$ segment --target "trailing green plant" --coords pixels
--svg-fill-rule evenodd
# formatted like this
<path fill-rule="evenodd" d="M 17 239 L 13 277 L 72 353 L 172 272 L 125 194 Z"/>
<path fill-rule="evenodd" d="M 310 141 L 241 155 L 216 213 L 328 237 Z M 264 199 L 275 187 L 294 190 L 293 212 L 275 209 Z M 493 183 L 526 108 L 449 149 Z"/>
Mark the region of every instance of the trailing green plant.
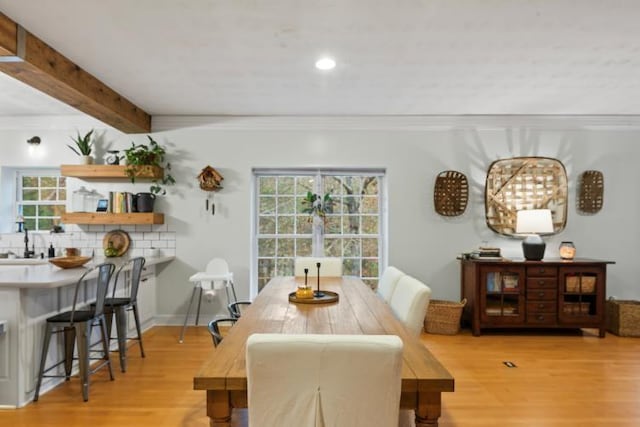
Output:
<path fill-rule="evenodd" d="M 94 131 L 93 129 L 87 133 L 82 137 L 78 131 L 76 138 L 70 137 L 74 142 L 76 146 L 75 148 L 71 145 L 67 144 L 68 147 L 79 156 L 88 156 L 92 153 L 93 142 L 90 140 Z"/>
<path fill-rule="evenodd" d="M 125 169 L 125 173 L 130 179 L 133 184 L 139 169 L 143 166 L 156 166 L 164 168 L 164 177 L 152 180 L 150 188 L 150 192 L 154 194 L 166 195 L 166 190 L 164 186 L 176 184 L 175 178 L 170 174 L 171 168 L 171 164 L 165 160 L 166 152 L 165 148 L 157 143 L 151 136 L 147 135 L 150 144 L 136 144 L 132 142 L 132 146 L 124 151 L 124 156 L 127 165 Z"/>
<path fill-rule="evenodd" d="M 318 216 L 324 220 L 327 213 L 328 214 L 333 213 L 333 209 L 334 201 L 330 193 L 326 193 L 322 196 L 308 191 L 306 195 L 301 202 L 303 206 L 302 213 L 310 214 L 309 221 L 313 220 L 313 216 Z"/>

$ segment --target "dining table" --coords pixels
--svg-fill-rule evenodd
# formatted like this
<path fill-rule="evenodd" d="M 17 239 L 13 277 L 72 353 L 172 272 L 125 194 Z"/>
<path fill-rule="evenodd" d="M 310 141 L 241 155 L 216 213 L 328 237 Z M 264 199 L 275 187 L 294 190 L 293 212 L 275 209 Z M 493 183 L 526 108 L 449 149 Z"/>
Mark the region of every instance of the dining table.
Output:
<path fill-rule="evenodd" d="M 338 293 L 338 301 L 328 303 L 292 302 L 288 296 L 304 283 L 304 278 L 288 277 L 274 277 L 264 287 L 242 316 L 228 332 L 220 344 L 215 348 L 194 377 L 194 389 L 206 391 L 206 410 L 212 427 L 231 427 L 232 408 L 247 408 L 247 377 L 245 348 L 248 337 L 254 333 L 398 335 L 403 341 L 403 358 L 400 409 L 414 409 L 416 427 L 437 426 L 441 412 L 442 392 L 454 392 L 454 378 L 429 350 L 426 344 L 408 330 L 401 321 L 397 319 L 389 305 L 358 277 L 322 277 L 317 285 L 323 291 Z M 366 396 L 354 396 L 354 398 L 366 398 Z"/>

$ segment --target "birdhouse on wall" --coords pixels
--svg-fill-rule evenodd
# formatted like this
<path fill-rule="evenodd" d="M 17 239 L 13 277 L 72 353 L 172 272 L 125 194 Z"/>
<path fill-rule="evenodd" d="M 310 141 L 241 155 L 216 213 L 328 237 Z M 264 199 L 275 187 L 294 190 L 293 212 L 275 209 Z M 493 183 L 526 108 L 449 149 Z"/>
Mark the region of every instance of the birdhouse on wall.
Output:
<path fill-rule="evenodd" d="M 206 166 L 201 172 L 198 176 L 199 184 L 201 189 L 207 191 L 218 191 L 222 189 L 221 183 L 224 179 L 220 173 L 210 166 Z"/>
<path fill-rule="evenodd" d="M 211 211 L 211 215 L 215 215 L 215 205 L 212 192 L 216 192 L 222 189 L 221 183 L 224 179 L 220 173 L 210 166 L 205 166 L 197 177 L 201 189 L 205 191 L 209 192 L 205 202 L 205 207 L 206 211 Z"/>

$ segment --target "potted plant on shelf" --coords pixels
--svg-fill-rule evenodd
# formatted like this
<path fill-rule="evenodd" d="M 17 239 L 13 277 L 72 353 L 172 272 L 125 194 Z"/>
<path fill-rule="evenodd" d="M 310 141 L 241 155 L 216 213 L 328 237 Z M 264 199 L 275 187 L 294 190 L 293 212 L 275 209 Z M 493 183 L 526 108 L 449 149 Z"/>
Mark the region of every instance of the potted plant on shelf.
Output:
<path fill-rule="evenodd" d="M 157 143 L 151 136 L 147 135 L 150 144 L 136 144 L 132 142 L 132 146 L 124 151 L 124 158 L 126 162 L 125 174 L 130 178 L 132 183 L 135 183 L 136 175 L 144 168 L 150 166 L 156 166 L 164 169 L 164 176 L 152 179 L 149 193 L 138 193 L 135 198 L 138 212 L 152 212 L 154 201 L 157 195 L 162 195 L 166 194 L 165 186 L 175 184 L 175 178 L 170 174 L 171 164 L 165 160 L 166 152 L 165 148 Z"/>
<path fill-rule="evenodd" d="M 93 129 L 87 133 L 82 137 L 78 131 L 76 138 L 71 137 L 75 144 L 75 148 L 71 145 L 67 144 L 68 147 L 75 153 L 82 158 L 83 164 L 93 164 L 93 158 L 91 155 L 93 144 L 91 140 L 92 135 L 94 131 Z"/>
<path fill-rule="evenodd" d="M 333 213 L 333 208 L 334 202 L 330 193 L 326 193 L 322 196 L 308 191 L 306 195 L 302 200 L 303 207 L 302 212 L 309 214 L 309 222 L 313 221 L 314 218 L 319 218 L 325 221 L 326 214 Z"/>

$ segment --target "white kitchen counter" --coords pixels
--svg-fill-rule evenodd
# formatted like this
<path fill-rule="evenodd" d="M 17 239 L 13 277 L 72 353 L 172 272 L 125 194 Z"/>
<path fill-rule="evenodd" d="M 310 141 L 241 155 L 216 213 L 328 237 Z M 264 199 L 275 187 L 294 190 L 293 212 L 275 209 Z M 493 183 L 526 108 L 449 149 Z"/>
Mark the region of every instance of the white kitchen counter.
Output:
<path fill-rule="evenodd" d="M 0 288 L 37 288 L 41 289 L 54 288 L 76 283 L 77 281 L 86 270 L 86 268 L 90 268 L 103 262 L 111 262 L 115 264 L 117 269 L 123 263 L 130 259 L 126 257 L 117 257 L 111 258 L 97 257 L 92 261 L 88 262 L 84 267 L 69 269 L 62 269 L 49 263 L 33 265 L 4 265 L 0 264 Z M 168 262 L 174 260 L 173 256 L 167 257 L 146 257 L 145 267 Z M 94 279 L 97 275 L 94 271 L 85 278 L 90 279 Z"/>
<path fill-rule="evenodd" d="M 31 401 L 37 377 L 46 319 L 59 312 L 71 309 L 76 282 L 87 269 L 103 262 L 113 262 L 118 269 L 129 257 L 105 258 L 100 257 L 91 261 L 80 268 L 62 269 L 48 263 L 39 265 L 0 265 L 0 321 L 5 321 L 6 332 L 0 335 L 0 407 L 21 407 Z M 155 265 L 169 262 L 175 258 L 171 257 L 147 257 L 142 280 L 144 284 L 139 288 L 138 301 L 142 322 L 147 322 L 147 326 L 152 325 L 155 314 Z M 79 305 L 86 305 L 95 300 L 96 282 L 96 274 L 93 272 L 85 277 L 79 296 Z M 57 360 L 62 342 L 52 339 L 48 359 Z M 43 384 L 42 394 L 62 380 L 47 378 Z"/>

